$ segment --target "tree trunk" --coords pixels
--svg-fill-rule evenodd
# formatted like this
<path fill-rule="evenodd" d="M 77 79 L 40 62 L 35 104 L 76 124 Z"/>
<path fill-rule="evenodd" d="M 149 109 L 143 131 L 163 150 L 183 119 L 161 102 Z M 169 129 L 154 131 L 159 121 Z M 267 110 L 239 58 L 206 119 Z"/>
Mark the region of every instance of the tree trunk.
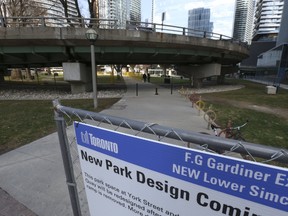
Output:
<path fill-rule="evenodd" d="M 23 79 L 22 78 L 21 69 L 12 69 L 11 74 L 11 79 L 14 80 L 12 79 L 17 80 Z"/>
<path fill-rule="evenodd" d="M 225 79 L 225 75 L 224 74 L 220 74 L 222 75 L 217 76 L 217 84 L 224 84 Z"/>
<path fill-rule="evenodd" d="M 27 79 L 31 80 L 32 76 L 31 77 L 31 72 L 30 68 L 25 68 L 25 74 Z"/>
<path fill-rule="evenodd" d="M 83 17 L 82 16 L 79 6 L 79 4 L 78 0 L 74 0 L 77 12 L 79 18 Z"/>
<path fill-rule="evenodd" d="M 0 83 L 2 83 L 6 80 L 4 80 L 5 69 L 0 69 Z"/>

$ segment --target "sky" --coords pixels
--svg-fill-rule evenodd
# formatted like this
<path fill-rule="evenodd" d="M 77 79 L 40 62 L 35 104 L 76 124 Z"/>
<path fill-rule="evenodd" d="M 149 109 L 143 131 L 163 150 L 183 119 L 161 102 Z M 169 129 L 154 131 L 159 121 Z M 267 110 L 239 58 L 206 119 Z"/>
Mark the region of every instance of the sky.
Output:
<path fill-rule="evenodd" d="M 153 21 L 155 23 L 162 23 L 162 13 L 165 12 L 165 17 L 164 24 L 166 24 L 184 27 L 188 27 L 188 11 L 192 9 L 202 7 L 206 8 L 210 8 L 211 14 L 210 21 L 214 23 L 214 28 L 213 32 L 221 34 L 228 36 L 232 36 L 233 22 L 234 18 L 235 4 L 236 0 L 164 0 L 155 0 L 154 18 Z M 148 18 L 148 22 L 151 22 L 152 6 L 152 0 L 141 0 L 141 8 L 142 6 L 141 18 L 143 22 Z"/>
<path fill-rule="evenodd" d="M 164 24 L 175 25 L 175 26 L 186 27 L 188 26 L 188 10 L 201 7 L 210 8 L 211 12 L 211 20 L 214 24 L 214 28 L 213 32 L 228 36 L 232 36 L 233 22 L 234 18 L 235 4 L 236 0 L 155 0 L 155 10 L 153 22 L 161 24 L 162 22 L 162 13 L 165 12 L 165 19 Z M 151 22 L 152 12 L 152 0 L 141 0 L 141 18 L 143 23 L 147 18 L 149 23 Z M 86 4 L 87 0 L 80 0 L 80 7 L 87 8 Z"/>

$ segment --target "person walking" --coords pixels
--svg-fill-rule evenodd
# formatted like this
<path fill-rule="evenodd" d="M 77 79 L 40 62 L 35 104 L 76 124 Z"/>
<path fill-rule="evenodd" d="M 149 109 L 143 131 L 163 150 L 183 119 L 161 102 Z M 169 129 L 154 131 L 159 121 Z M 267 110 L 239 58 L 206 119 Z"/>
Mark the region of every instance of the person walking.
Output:
<path fill-rule="evenodd" d="M 150 74 L 148 72 L 147 77 L 147 81 L 150 82 Z"/>
<path fill-rule="evenodd" d="M 147 76 L 145 72 L 142 77 L 143 77 L 143 81 L 146 82 Z"/>

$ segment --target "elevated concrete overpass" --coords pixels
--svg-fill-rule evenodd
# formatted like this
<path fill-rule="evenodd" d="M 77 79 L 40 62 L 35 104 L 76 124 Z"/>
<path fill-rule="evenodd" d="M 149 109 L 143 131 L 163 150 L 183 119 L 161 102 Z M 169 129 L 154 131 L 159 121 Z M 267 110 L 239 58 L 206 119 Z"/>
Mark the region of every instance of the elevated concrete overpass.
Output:
<path fill-rule="evenodd" d="M 201 80 L 201 78 L 221 74 L 221 68 L 230 68 L 248 57 L 248 48 L 243 44 L 233 40 L 232 38 L 226 38 L 221 35 L 216 39 L 188 36 L 183 28 L 183 34 L 178 34 L 166 32 L 130 30 L 124 29 L 105 29 L 101 28 L 97 30 L 99 36 L 95 44 L 95 48 L 96 64 L 174 64 L 178 65 L 178 69 L 186 74 L 192 75 L 195 80 Z M 0 28 L 0 66 L 13 68 L 18 67 L 37 67 L 62 66 L 65 62 L 73 65 L 67 67 L 70 71 L 64 69 L 64 73 L 68 74 L 67 79 L 73 83 L 86 83 L 90 80 L 88 72 L 84 72 L 84 66 L 89 68 L 91 64 L 90 49 L 90 42 L 84 37 L 88 28 L 82 27 L 51 27 L 20 26 L 16 27 L 4 27 Z M 71 70 L 75 64 L 82 64 L 77 67 L 78 72 Z M 74 73 L 79 74 L 74 77 Z M 86 75 L 80 75 L 86 73 Z"/>
<path fill-rule="evenodd" d="M 133 30 L 115 29 L 97 29 L 99 37 L 95 44 L 95 50 L 96 60 L 98 64 L 182 64 L 186 65 L 193 64 L 205 64 L 215 62 L 225 65 L 231 65 L 236 64 L 248 56 L 248 51 L 247 47 L 229 40 L 215 40 L 204 38 L 181 35 Z M 90 44 L 85 37 L 86 28 L 28 27 L 20 27 L 16 28 L 0 28 L 0 58 L 1 64 L 9 67 L 26 66 L 52 66 L 61 65 L 62 62 L 75 61 L 86 63 L 90 63 Z"/>

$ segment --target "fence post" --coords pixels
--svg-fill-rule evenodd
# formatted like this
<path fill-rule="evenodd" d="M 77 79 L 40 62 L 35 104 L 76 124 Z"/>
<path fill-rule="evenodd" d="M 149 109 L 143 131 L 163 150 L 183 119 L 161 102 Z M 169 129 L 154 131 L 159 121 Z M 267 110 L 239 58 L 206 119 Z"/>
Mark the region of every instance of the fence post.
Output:
<path fill-rule="evenodd" d="M 76 183 L 74 176 L 73 165 L 70 153 L 69 145 L 66 130 L 66 124 L 64 118 L 62 114 L 56 110 L 56 106 L 59 105 L 59 101 L 55 100 L 54 102 L 53 100 L 54 114 L 54 118 L 56 123 L 59 141 L 61 152 L 64 167 L 69 194 L 72 207 L 73 213 L 74 216 L 81 216 L 81 212 Z"/>

